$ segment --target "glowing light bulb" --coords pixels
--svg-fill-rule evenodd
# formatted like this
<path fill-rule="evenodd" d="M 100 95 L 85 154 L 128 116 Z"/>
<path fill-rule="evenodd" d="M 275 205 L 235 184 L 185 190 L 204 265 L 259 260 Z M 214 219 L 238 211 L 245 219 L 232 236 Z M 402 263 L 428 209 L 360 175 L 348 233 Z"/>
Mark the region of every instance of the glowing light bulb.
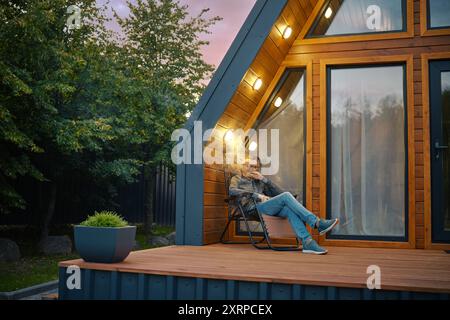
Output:
<path fill-rule="evenodd" d="M 330 7 L 328 7 L 325 13 L 325 18 L 328 19 L 332 16 L 333 12 L 332 8 Z"/>
<path fill-rule="evenodd" d="M 254 151 L 256 150 L 258 145 L 257 144 L 255 141 L 252 141 L 249 146 L 249 151 Z"/>
<path fill-rule="evenodd" d="M 253 85 L 253 89 L 255 90 L 259 90 L 262 86 L 263 85 L 263 81 L 259 78 L 258 78 Z"/>
<path fill-rule="evenodd" d="M 289 26 L 287 26 L 284 31 L 283 34 L 283 38 L 286 39 L 290 38 L 290 35 L 291 37 L 293 31 L 291 27 Z"/>
<path fill-rule="evenodd" d="M 278 108 L 282 105 L 283 101 L 281 97 L 279 97 L 275 100 L 274 105 L 277 109 Z"/>

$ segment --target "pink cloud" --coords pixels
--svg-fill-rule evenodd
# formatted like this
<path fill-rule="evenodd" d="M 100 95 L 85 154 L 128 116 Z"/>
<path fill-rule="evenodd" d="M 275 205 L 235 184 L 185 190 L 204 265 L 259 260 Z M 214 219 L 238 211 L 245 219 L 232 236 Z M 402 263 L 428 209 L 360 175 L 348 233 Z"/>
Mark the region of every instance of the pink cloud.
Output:
<path fill-rule="evenodd" d="M 201 38 L 210 42 L 210 46 L 205 46 L 202 50 L 205 61 L 210 64 L 217 66 L 219 65 L 227 51 L 254 5 L 257 0 L 180 0 L 181 4 L 189 6 L 188 11 L 193 16 L 197 15 L 205 8 L 210 8 L 208 17 L 220 16 L 224 19 L 219 22 L 210 29 L 211 33 Z M 125 0 L 110 0 L 110 6 L 114 8 L 118 14 L 122 17 L 126 16 L 129 12 Z M 110 27 L 115 30 L 120 28 L 113 22 Z M 107 0 L 97 0 L 98 5 L 103 5 Z"/>
<path fill-rule="evenodd" d="M 211 33 L 202 38 L 209 41 L 211 44 L 203 49 L 203 54 L 206 62 L 218 66 L 222 60 L 227 51 L 254 5 L 257 0 L 181 0 L 180 3 L 188 5 L 191 15 L 196 15 L 204 8 L 210 8 L 210 12 L 208 14 L 209 17 L 218 16 L 224 18 L 211 28 Z"/>

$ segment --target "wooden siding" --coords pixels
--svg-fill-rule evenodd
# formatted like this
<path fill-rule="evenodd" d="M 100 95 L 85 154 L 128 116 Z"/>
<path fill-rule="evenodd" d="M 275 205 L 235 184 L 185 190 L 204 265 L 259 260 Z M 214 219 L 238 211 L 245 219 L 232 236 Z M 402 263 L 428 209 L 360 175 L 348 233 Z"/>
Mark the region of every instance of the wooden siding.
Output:
<path fill-rule="evenodd" d="M 268 97 L 286 68 L 311 65 L 311 92 L 307 97 L 311 102 L 311 111 L 307 129 L 310 146 L 307 162 L 310 169 L 307 173 L 307 207 L 322 218 L 326 216 L 326 124 L 324 110 L 320 107 L 326 97 L 324 89 L 325 81 L 321 72 L 321 62 L 330 59 L 358 59 L 365 61 L 379 57 L 384 61 L 398 61 L 398 56 L 406 57 L 408 76 L 406 85 L 408 89 L 408 123 L 409 182 L 408 187 L 409 201 L 410 238 L 408 243 L 394 243 L 367 241 L 327 241 L 321 237 L 320 242 L 330 245 L 353 246 L 366 246 L 413 247 L 418 248 L 433 247 L 429 244 L 431 205 L 430 200 L 430 172 L 426 157 L 429 152 L 428 131 L 428 106 L 424 101 L 428 94 L 422 91 L 427 89 L 422 80 L 429 75 L 423 73 L 422 55 L 450 54 L 450 36 L 447 31 L 435 34 L 424 31 L 423 27 L 425 14 L 421 10 L 424 0 L 407 0 L 408 15 L 407 20 L 407 31 L 396 34 L 383 34 L 311 39 L 303 38 L 319 11 L 323 1 L 291 0 L 271 32 L 255 61 L 243 80 L 226 111 L 217 126 L 225 130 L 229 128 L 251 127 Z M 217 242 L 226 220 L 219 214 L 211 215 L 212 208 L 217 207 L 226 212 L 223 202 L 224 194 L 221 189 L 214 189 L 215 193 L 205 192 L 205 225 L 204 244 Z M 282 40 L 280 31 L 284 22 L 288 20 L 297 35 L 297 39 Z M 263 88 L 257 92 L 252 89 L 252 85 L 257 76 L 264 80 Z M 205 173 L 211 174 L 211 168 L 205 165 Z M 219 181 L 205 179 L 205 186 L 211 182 Z M 439 246 L 439 248 L 450 248 L 450 246 Z M 219 167 L 213 171 L 221 172 Z M 293 22 L 301 23 L 293 26 Z"/>

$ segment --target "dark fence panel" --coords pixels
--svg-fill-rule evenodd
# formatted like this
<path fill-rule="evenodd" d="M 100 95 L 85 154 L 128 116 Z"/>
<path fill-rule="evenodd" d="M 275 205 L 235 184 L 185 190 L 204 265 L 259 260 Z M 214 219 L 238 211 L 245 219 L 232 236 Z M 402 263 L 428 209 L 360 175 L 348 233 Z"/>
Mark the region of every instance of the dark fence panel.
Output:
<path fill-rule="evenodd" d="M 170 173 L 168 168 L 165 166 L 159 166 L 156 171 L 155 188 L 155 197 L 154 195 L 155 203 L 155 215 L 154 220 L 158 225 L 175 227 L 175 204 L 176 200 L 175 189 L 176 191 L 175 184 L 176 179 L 174 175 Z"/>
<path fill-rule="evenodd" d="M 96 210 L 106 209 L 108 205 L 103 203 L 100 195 L 101 191 L 91 182 L 87 181 L 82 175 L 74 175 L 59 186 L 57 200 L 55 207 L 55 214 L 52 220 L 52 224 L 75 224 L 82 221 Z M 154 199 L 154 220 L 158 225 L 175 227 L 175 177 L 166 166 L 161 165 L 156 168 L 155 176 Z M 27 206 L 26 210 L 6 215 L 0 214 L 0 225 L 37 225 L 40 220 L 39 215 L 46 210 L 47 200 L 42 185 L 33 180 L 27 180 L 19 182 L 16 188 L 27 198 Z M 146 183 L 141 174 L 137 182 L 120 188 L 117 192 L 116 202 L 113 209 L 119 213 L 128 221 L 132 223 L 143 223 L 145 219 L 145 201 Z"/>

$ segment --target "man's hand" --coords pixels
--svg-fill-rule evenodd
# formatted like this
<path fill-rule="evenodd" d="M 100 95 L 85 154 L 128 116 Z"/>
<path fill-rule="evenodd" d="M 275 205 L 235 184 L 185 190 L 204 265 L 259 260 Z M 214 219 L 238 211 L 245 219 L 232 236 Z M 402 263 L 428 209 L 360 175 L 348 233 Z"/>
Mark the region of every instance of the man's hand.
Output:
<path fill-rule="evenodd" d="M 271 199 L 271 198 L 265 195 L 260 194 L 259 197 L 261 201 L 261 202 L 265 202 Z"/>
<path fill-rule="evenodd" d="M 256 180 L 263 180 L 264 178 L 264 177 L 260 172 L 256 171 L 249 173 L 249 177 L 250 177 Z"/>

